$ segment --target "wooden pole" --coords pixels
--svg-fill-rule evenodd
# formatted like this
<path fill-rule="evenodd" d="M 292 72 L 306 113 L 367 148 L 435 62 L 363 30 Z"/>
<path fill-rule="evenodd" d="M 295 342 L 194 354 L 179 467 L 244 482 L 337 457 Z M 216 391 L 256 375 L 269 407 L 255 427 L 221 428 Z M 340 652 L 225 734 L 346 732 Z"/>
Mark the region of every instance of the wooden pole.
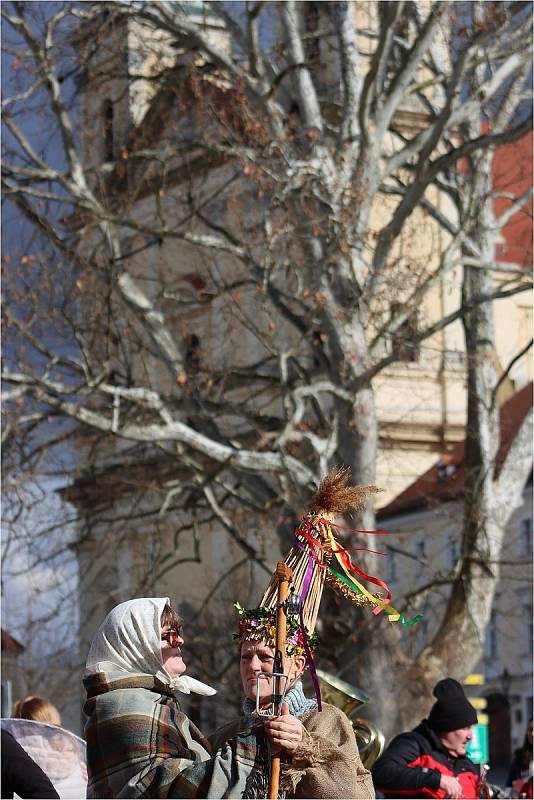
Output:
<path fill-rule="evenodd" d="M 274 671 L 285 672 L 286 621 L 286 612 L 284 604 L 289 594 L 289 583 L 293 576 L 290 568 L 283 562 L 278 562 L 276 570 L 276 576 L 278 580 L 276 626 Z M 279 754 L 271 757 L 271 767 L 267 799 L 274 800 L 278 799 L 281 760 Z M 277 696 L 280 697 L 282 693 L 282 679 L 273 678 L 273 712 L 279 714 L 281 709 L 277 707 Z"/>

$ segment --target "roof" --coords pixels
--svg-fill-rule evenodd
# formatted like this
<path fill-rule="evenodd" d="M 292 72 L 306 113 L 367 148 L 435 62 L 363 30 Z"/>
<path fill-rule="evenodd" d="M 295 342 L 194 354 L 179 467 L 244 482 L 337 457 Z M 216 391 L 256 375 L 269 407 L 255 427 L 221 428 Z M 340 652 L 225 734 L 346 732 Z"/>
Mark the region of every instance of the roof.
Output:
<path fill-rule="evenodd" d="M 465 450 L 465 439 L 441 456 L 437 463 L 418 478 L 393 500 L 377 512 L 377 517 L 382 518 L 413 511 L 417 509 L 431 508 L 445 501 L 454 500 L 463 494 L 465 474 L 464 456 Z M 502 405 L 500 412 L 501 441 L 495 464 L 495 475 L 497 476 L 522 422 L 533 403 L 533 386 L 532 381 Z"/>
<path fill-rule="evenodd" d="M 25 650 L 23 645 L 17 640 L 5 629 L 1 627 L 1 647 L 2 651 L 9 651 L 19 653 Z"/>
<path fill-rule="evenodd" d="M 493 161 L 493 187 L 497 195 L 494 202 L 495 215 L 499 216 L 509 209 L 516 198 L 522 196 L 532 187 L 533 169 L 533 133 L 529 132 L 515 142 L 506 144 L 496 149 Z M 518 210 L 503 227 L 501 232 L 502 242 L 497 245 L 497 262 L 512 262 L 526 268 L 532 266 L 533 259 L 532 254 L 533 231 L 532 212 L 532 198 L 529 198 L 522 209 Z"/>

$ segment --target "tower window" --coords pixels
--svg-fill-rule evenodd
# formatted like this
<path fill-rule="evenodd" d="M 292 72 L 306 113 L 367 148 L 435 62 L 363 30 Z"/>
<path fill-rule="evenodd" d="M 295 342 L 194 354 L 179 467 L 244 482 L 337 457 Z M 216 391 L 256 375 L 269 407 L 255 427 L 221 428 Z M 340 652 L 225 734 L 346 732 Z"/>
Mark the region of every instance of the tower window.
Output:
<path fill-rule="evenodd" d="M 304 15 L 307 36 L 305 42 L 305 56 L 307 61 L 312 63 L 317 63 L 320 55 L 319 44 L 318 38 L 312 35 L 319 30 L 319 10 L 317 2 L 308 2 L 305 4 Z"/>
<path fill-rule="evenodd" d="M 497 655 L 497 613 L 494 607 L 491 613 L 491 617 L 485 632 L 485 655 L 487 659 L 494 659 Z"/>
<path fill-rule="evenodd" d="M 523 625 L 524 631 L 523 636 L 523 640 L 526 645 L 526 656 L 529 657 L 532 653 L 534 643 L 533 630 L 533 608 L 532 603 L 527 603 L 523 605 Z"/>
<path fill-rule="evenodd" d="M 110 99 L 106 99 L 103 104 L 102 108 L 104 147 L 104 162 L 114 161 L 114 141 L 113 118 L 114 114 L 113 109 L 113 104 Z"/>
<path fill-rule="evenodd" d="M 532 559 L 532 518 L 524 518 L 520 524 L 520 556 L 526 559 Z"/>
<path fill-rule="evenodd" d="M 200 350 L 200 339 L 196 334 L 192 333 L 186 337 L 185 365 L 188 372 L 193 373 L 197 372 L 200 368 L 201 355 Z"/>

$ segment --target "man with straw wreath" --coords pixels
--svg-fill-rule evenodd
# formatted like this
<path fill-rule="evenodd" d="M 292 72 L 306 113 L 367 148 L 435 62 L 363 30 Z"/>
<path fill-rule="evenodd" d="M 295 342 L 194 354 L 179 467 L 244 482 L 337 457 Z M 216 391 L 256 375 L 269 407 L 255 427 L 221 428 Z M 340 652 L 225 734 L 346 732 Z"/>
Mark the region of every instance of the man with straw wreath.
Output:
<path fill-rule="evenodd" d="M 280 715 L 263 721 L 273 755 L 281 756 L 280 796 L 291 798 L 375 798 L 370 772 L 363 767 L 350 721 L 341 710 L 320 700 L 312 653 L 316 642 L 314 631 L 325 580 L 359 606 L 371 602 L 340 572 L 326 570 L 334 554 L 339 555 L 339 547 L 333 537 L 330 525 L 337 514 L 362 507 L 364 500 L 375 487 L 347 487 L 348 470 L 329 474 L 323 481 L 313 500 L 312 509 L 296 532 L 295 543 L 285 561 L 290 570 L 292 588 L 300 596 L 300 608 L 297 614 L 287 613 L 284 651 L 282 655 L 284 673 L 287 677 L 286 692 Z M 243 716 L 229 723 L 209 737 L 215 750 L 225 741 L 262 723 L 255 712 L 256 706 L 265 714 L 271 702 L 273 691 L 273 671 L 277 617 L 277 578 L 273 577 L 258 608 L 248 610 L 236 604 L 239 616 L 238 630 L 240 670 L 244 693 Z M 248 797 L 267 797 L 269 764 L 267 759 L 264 774 L 259 776 Z M 300 679 L 307 665 L 310 669 L 312 680 L 316 687 L 317 699 L 306 698 Z"/>

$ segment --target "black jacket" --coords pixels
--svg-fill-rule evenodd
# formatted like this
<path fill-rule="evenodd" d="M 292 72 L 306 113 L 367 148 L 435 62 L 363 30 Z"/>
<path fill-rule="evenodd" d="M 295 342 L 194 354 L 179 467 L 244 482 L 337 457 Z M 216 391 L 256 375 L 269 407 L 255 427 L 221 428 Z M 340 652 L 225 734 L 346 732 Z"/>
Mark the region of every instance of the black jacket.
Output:
<path fill-rule="evenodd" d="M 2 780 L 1 791 L 1 798 L 13 798 L 15 792 L 22 798 L 60 798 L 49 779 L 40 767 L 36 764 L 12 735 L 2 729 L 1 734 L 1 776 Z"/>
<path fill-rule="evenodd" d="M 442 745 L 437 735 L 424 720 L 417 728 L 410 732 L 402 734 L 393 739 L 388 747 L 372 768 L 373 782 L 377 791 L 383 792 L 386 796 L 403 797 L 442 797 L 446 794 L 439 788 L 441 774 L 453 775 L 459 779 L 464 789 L 464 797 L 477 797 L 474 790 L 478 777 L 478 770 L 474 763 L 466 756 L 453 758 Z"/>

